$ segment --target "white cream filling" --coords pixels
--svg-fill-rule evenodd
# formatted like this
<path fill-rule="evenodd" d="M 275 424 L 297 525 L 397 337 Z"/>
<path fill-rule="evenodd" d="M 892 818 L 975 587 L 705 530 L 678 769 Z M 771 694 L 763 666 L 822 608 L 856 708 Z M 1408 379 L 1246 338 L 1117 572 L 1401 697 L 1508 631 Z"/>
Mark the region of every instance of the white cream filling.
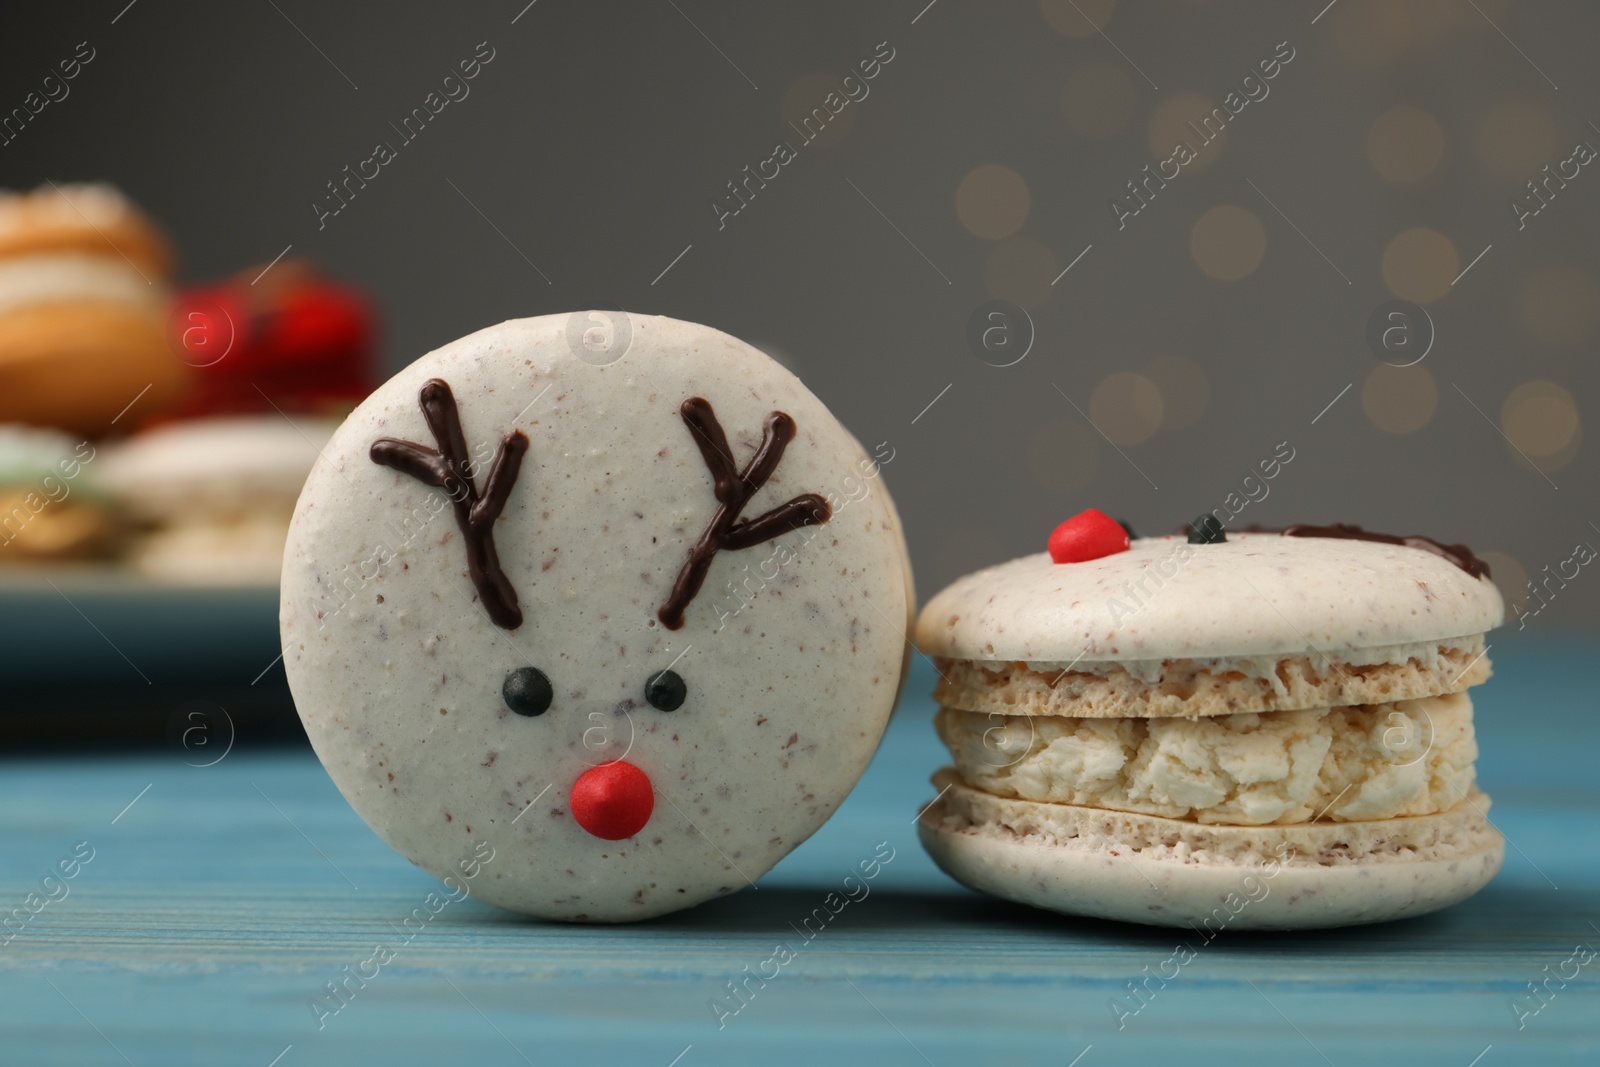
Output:
<path fill-rule="evenodd" d="M 0 313 L 56 302 L 90 299 L 119 303 L 130 303 L 154 309 L 162 308 L 169 297 L 167 287 L 149 280 L 108 245 L 104 255 L 79 252 L 43 253 L 0 259 Z"/>
<path fill-rule="evenodd" d="M 1291 824 L 1317 819 L 1348 821 L 1426 814 L 1449 809 L 1471 790 L 1477 753 L 1467 693 L 1367 706 L 1240 714 L 1201 719 L 1080 719 L 1051 716 L 1015 717 L 943 710 L 935 724 L 966 782 L 996 795 L 1233 825 Z"/>

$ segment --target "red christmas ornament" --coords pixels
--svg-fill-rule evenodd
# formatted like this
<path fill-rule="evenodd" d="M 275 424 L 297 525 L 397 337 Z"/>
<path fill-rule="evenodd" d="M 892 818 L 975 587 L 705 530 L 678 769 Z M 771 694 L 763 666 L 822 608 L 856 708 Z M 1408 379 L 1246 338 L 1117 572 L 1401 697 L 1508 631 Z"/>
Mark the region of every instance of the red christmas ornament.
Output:
<path fill-rule="evenodd" d="M 1097 509 L 1088 509 L 1060 524 L 1049 537 L 1048 550 L 1055 563 L 1085 562 L 1128 550 L 1130 542 L 1127 532 L 1118 522 Z"/>
<path fill-rule="evenodd" d="M 570 796 L 570 808 L 574 818 L 582 828 L 592 835 L 605 840 L 622 840 L 633 836 L 642 830 L 652 815 L 654 804 L 653 789 L 647 775 L 634 765 L 623 761 L 611 761 L 594 767 L 583 773 L 573 785 Z"/>

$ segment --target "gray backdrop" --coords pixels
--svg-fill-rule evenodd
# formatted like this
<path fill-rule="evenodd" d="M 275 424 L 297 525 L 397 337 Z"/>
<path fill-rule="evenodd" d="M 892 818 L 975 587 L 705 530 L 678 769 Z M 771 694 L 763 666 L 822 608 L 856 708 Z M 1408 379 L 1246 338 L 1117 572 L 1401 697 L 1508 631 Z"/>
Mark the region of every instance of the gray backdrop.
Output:
<path fill-rule="evenodd" d="M 506 318 L 605 304 L 710 323 L 767 349 L 797 371 L 863 441 L 895 449 L 886 477 L 905 518 L 922 596 L 969 569 L 1040 549 L 1057 521 L 1094 505 L 1148 532 L 1167 532 L 1207 508 L 1243 506 L 1235 524 L 1341 521 L 1471 543 L 1515 592 L 1546 567 L 1578 572 L 1526 628 L 1591 625 L 1599 580 L 1574 560 L 1580 541 L 1600 548 L 1589 418 L 1596 410 L 1600 173 L 1574 146 L 1600 147 L 1600 7 L 1576 2 L 1306 0 L 1284 3 L 909 0 L 771 5 L 692 0 L 599 4 L 565 0 L 317 5 L 295 0 L 205 4 L 98 2 L 74 5 L 7 4 L 0 14 L 0 109 L 10 111 L 86 40 L 95 58 L 0 151 L 0 185 L 103 178 L 119 184 L 173 231 L 189 281 L 218 278 L 292 250 L 375 292 L 387 314 L 385 361 L 392 370 L 453 337 Z M 382 139 L 396 154 L 338 214 L 319 220 L 315 204 Z M 1035 337 L 1025 359 L 1006 367 L 1027 329 L 1016 310 L 988 320 L 990 349 L 968 343 L 973 313 L 994 298 L 1027 308 Z M 735 216 L 711 207 L 746 166 L 778 171 Z M 455 95 L 408 144 L 389 126 L 446 91 Z M 1148 164 L 1176 175 L 1122 208 L 1111 206 Z M 1407 298 L 1384 349 L 1366 336 L 1375 311 Z M 1241 481 L 1284 441 L 1295 457 L 1269 482 Z M 1227 132 L 1211 145 L 1183 126 L 1220 105 Z M 831 117 L 814 143 L 791 125 L 816 107 Z M 444 83 L 460 61 L 493 51 L 472 81 Z M 1194 160 L 1168 164 L 1176 139 L 1190 140 Z M 1525 185 L 1554 172 L 1543 205 Z M 767 164 L 782 140 L 794 158 Z"/>

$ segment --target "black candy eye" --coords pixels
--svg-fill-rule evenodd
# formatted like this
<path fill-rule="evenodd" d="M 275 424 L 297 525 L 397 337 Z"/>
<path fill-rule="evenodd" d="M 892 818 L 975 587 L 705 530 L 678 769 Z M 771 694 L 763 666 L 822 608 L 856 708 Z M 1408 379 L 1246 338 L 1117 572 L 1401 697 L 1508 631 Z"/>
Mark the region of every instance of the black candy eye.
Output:
<path fill-rule="evenodd" d="M 683 705 L 687 696 L 687 685 L 675 671 L 665 670 L 650 677 L 645 686 L 645 695 L 648 702 L 659 710 L 668 712 L 676 710 Z"/>
<path fill-rule="evenodd" d="M 502 689 L 502 696 L 507 706 L 515 713 L 529 717 L 541 715 L 549 709 L 553 700 L 553 688 L 547 676 L 535 667 L 522 667 L 509 672 L 505 678 Z"/>
<path fill-rule="evenodd" d="M 1227 539 L 1222 523 L 1212 514 L 1207 513 L 1198 517 L 1187 527 L 1187 540 L 1189 544 L 1212 544 L 1225 543 Z"/>

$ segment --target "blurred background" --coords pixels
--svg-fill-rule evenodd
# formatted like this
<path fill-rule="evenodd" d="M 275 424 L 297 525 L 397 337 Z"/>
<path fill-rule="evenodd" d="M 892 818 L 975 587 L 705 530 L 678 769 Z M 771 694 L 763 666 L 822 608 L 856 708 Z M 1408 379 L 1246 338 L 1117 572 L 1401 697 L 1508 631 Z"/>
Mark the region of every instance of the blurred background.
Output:
<path fill-rule="evenodd" d="M 1468 543 L 1491 563 L 1519 629 L 1553 636 L 1593 627 L 1599 582 L 1584 566 L 1600 547 L 1591 422 L 1600 402 L 1599 73 L 1590 56 L 1600 25 L 1594 4 L 1481 0 L 897 2 L 746 5 L 700 0 L 645 4 L 185 4 L 116 1 L 0 11 L 0 183 L 14 193 L 0 205 L 0 595 L 10 723 L 41 736 L 60 729 L 64 708 L 103 727 L 140 702 L 162 707 L 169 732 L 190 722 L 170 691 L 270 729 L 286 706 L 272 583 L 286 514 L 323 436 L 379 380 L 438 345 L 502 319 L 599 306 L 697 320 L 749 340 L 792 368 L 865 443 L 895 449 L 886 479 L 901 509 L 923 598 L 966 571 L 1040 549 L 1057 522 L 1092 505 L 1156 535 L 1220 508 L 1231 526 L 1338 521 Z M 1290 455 L 1269 481 L 1257 465 Z"/>

